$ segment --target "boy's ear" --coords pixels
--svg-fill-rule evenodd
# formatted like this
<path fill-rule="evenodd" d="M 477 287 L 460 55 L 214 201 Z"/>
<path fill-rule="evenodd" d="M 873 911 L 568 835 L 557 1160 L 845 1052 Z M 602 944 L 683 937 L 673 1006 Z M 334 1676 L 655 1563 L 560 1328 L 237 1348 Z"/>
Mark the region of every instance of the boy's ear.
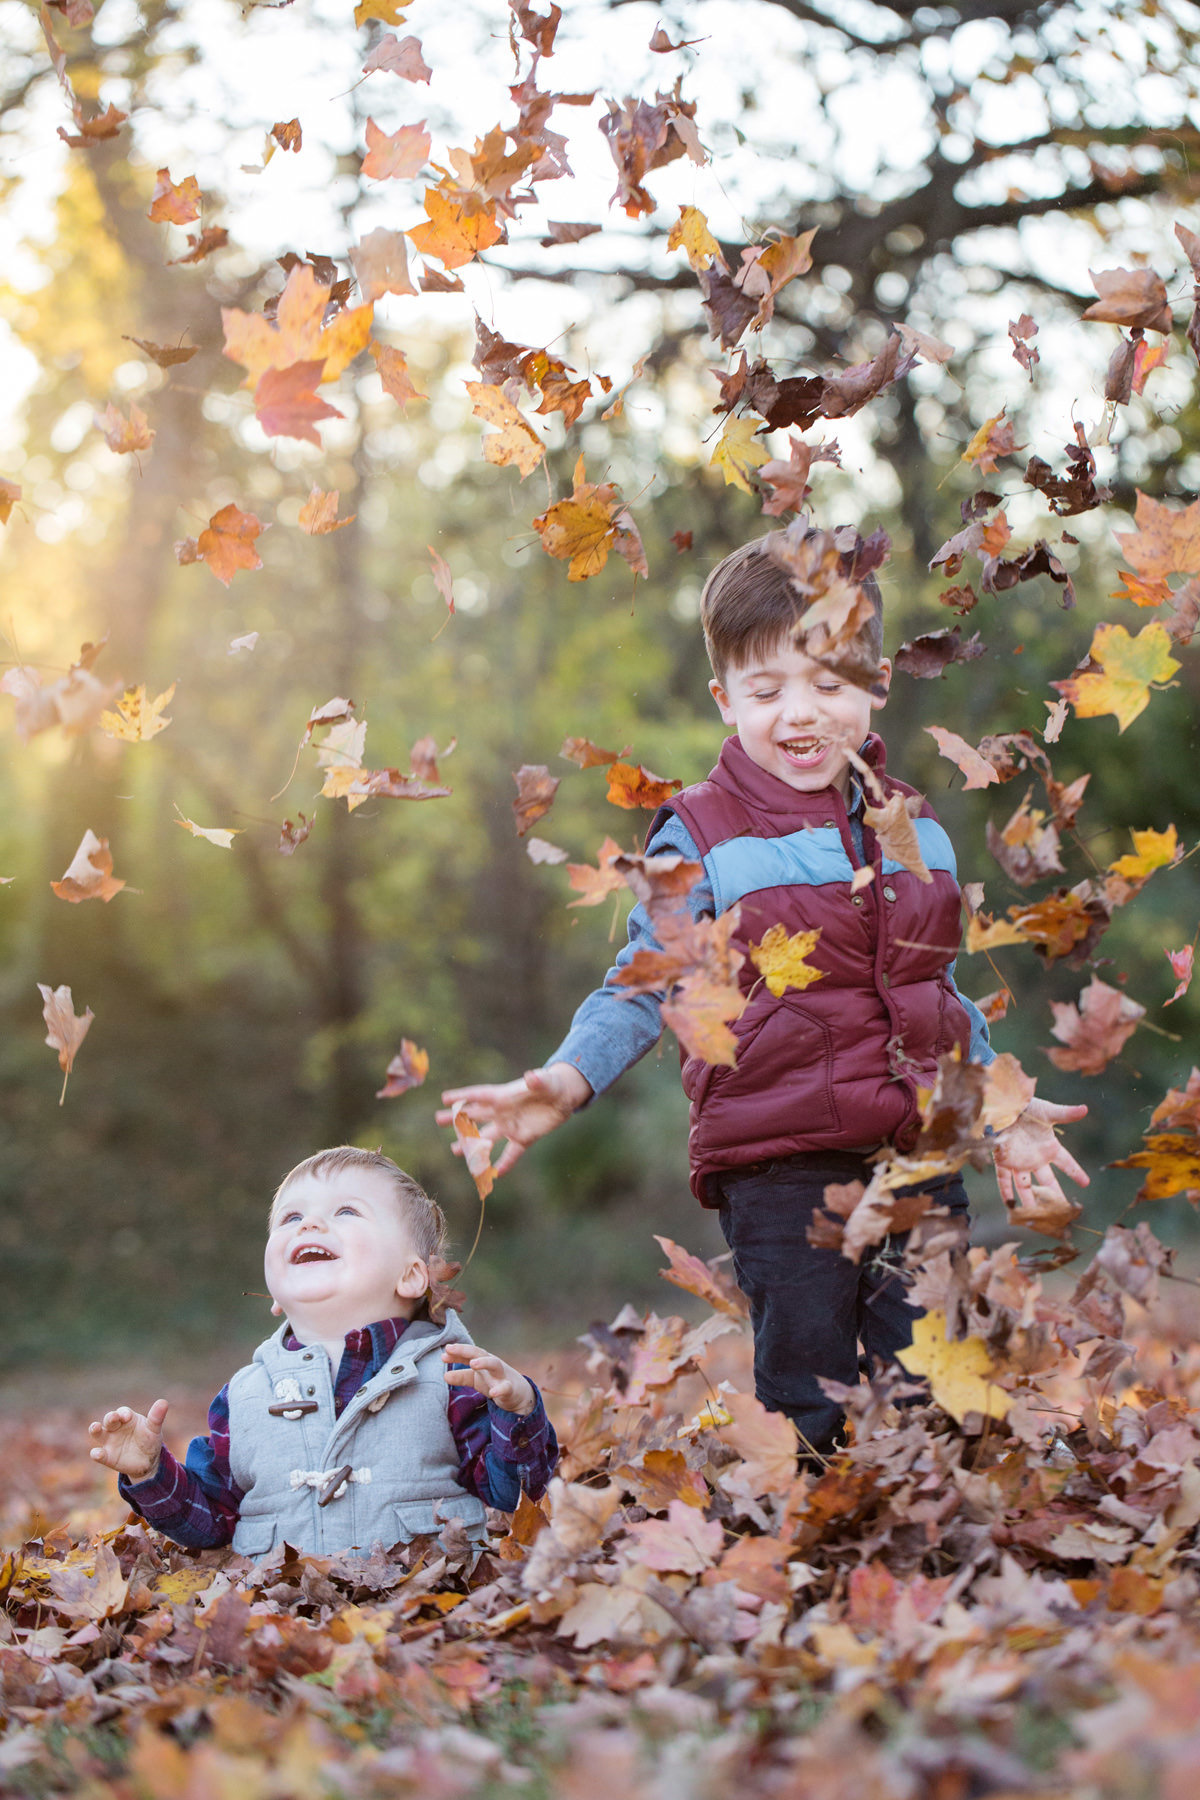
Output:
<path fill-rule="evenodd" d="M 727 726 L 736 724 L 736 718 L 726 690 L 715 677 L 709 684 L 709 690 L 724 722 Z"/>
<path fill-rule="evenodd" d="M 877 685 L 883 689 L 882 693 L 871 693 L 870 698 L 871 706 L 873 710 L 881 709 L 885 704 L 888 697 L 893 670 L 892 659 L 884 657 L 880 661 Z"/>
<path fill-rule="evenodd" d="M 430 1285 L 430 1276 L 427 1264 L 420 1257 L 413 1257 L 401 1273 L 395 1285 L 395 1294 L 404 1299 L 420 1299 L 428 1292 Z"/>

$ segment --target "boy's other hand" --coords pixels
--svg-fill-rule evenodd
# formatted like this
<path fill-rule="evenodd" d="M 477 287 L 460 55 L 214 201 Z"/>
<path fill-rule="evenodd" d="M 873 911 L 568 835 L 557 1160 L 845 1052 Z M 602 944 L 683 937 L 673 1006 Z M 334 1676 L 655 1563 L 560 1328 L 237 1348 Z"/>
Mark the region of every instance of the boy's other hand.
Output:
<path fill-rule="evenodd" d="M 504 1138 L 507 1142 L 493 1170 L 498 1178 L 512 1168 L 528 1146 L 557 1128 L 592 1095 L 592 1088 L 584 1076 L 569 1063 L 555 1063 L 546 1068 L 528 1071 L 521 1079 L 501 1084 L 479 1085 L 443 1091 L 443 1109 L 435 1114 L 438 1125 L 452 1125 L 454 1111 L 460 1109 L 481 1129 L 481 1137 L 493 1144 Z M 457 1141 L 452 1148 L 456 1155 L 462 1153 Z"/>
<path fill-rule="evenodd" d="M 993 1141 L 993 1155 L 1000 1193 L 1006 1203 L 1013 1204 L 1031 1200 L 1035 1188 L 1042 1188 L 1055 1198 L 1066 1199 L 1054 1169 L 1059 1168 L 1081 1187 L 1090 1185 L 1090 1177 L 1057 1138 L 1055 1126 L 1079 1120 L 1087 1115 L 1087 1105 L 1060 1105 L 1036 1098 L 1031 1101 L 1014 1124 L 996 1135 Z"/>
<path fill-rule="evenodd" d="M 532 1384 L 521 1374 L 497 1356 L 474 1344 L 452 1343 L 443 1348 L 443 1359 L 448 1363 L 461 1363 L 467 1367 L 447 1368 L 445 1378 L 449 1386 L 472 1387 L 505 1411 L 526 1416 L 534 1410 L 536 1397 Z"/>
<path fill-rule="evenodd" d="M 102 1419 L 91 1423 L 88 1430 L 92 1443 L 90 1458 L 137 1482 L 153 1474 L 157 1466 L 162 1445 L 162 1428 L 169 1406 L 167 1400 L 160 1398 L 153 1403 L 147 1415 L 140 1415 L 127 1406 L 106 1413 Z"/>

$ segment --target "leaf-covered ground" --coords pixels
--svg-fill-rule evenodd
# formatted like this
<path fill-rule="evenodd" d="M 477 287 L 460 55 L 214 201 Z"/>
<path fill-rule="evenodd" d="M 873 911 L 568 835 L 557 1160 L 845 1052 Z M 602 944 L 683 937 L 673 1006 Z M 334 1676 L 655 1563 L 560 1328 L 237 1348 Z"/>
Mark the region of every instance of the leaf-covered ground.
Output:
<path fill-rule="evenodd" d="M 572 1800 L 741 1794 L 824 1800 L 968 1800 L 1023 1795 L 1091 1800 L 1192 1800 L 1200 1751 L 1200 1663 L 1196 1531 L 1200 1516 L 1200 1358 L 1187 1308 L 1158 1296 L 1171 1259 L 1145 1225 L 1112 1228 L 1083 1278 L 1053 1288 L 1009 1246 L 961 1255 L 926 1242 L 919 1284 L 957 1336 L 938 1345 L 932 1381 L 944 1404 L 890 1377 L 851 1401 L 854 1444 L 823 1472 L 797 1474 L 792 1427 L 753 1400 L 741 1302 L 724 1275 L 668 1244 L 673 1278 L 713 1303 L 702 1322 L 626 1312 L 588 1337 L 577 1391 L 558 1400 L 565 1459 L 546 1501 L 494 1521 L 489 1549 L 474 1566 L 456 1533 L 352 1560 L 280 1553 L 256 1566 L 229 1552 L 186 1553 L 129 1519 L 86 1454 L 81 1411 L 9 1415 L 0 1483 L 3 1528 L 0 1789 L 19 1795 L 75 1794 L 87 1800 L 324 1800 L 324 1796 L 565 1794 Z M 991 1407 L 1004 1421 L 970 1409 L 981 1367 Z"/>

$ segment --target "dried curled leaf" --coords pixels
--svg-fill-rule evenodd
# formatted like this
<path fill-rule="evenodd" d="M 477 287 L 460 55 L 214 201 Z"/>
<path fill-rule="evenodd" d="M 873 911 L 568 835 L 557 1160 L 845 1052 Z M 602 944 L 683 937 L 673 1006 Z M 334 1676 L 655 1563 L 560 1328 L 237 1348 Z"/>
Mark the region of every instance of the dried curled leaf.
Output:
<path fill-rule="evenodd" d="M 385 1086 L 376 1092 L 376 1098 L 387 1098 L 396 1097 L 424 1083 L 428 1074 L 430 1062 L 429 1054 L 412 1040 L 403 1038 L 399 1053 L 391 1059 L 385 1072 Z"/>

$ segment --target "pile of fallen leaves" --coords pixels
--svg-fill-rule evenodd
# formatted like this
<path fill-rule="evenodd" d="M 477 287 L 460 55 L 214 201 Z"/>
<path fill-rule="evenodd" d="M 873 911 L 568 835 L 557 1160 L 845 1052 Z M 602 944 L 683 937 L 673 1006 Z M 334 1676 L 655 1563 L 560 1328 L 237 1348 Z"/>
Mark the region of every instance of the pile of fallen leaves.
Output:
<path fill-rule="evenodd" d="M 749 1373 L 744 1305 L 725 1272 L 665 1241 L 670 1279 L 710 1303 L 701 1323 L 626 1310 L 586 1336 L 587 1376 L 559 1421 L 565 1455 L 547 1497 L 492 1519 L 488 1549 L 476 1560 L 459 1530 L 359 1557 L 303 1557 L 287 1546 L 257 1565 L 229 1551 L 185 1552 L 128 1518 L 99 1487 L 77 1439 L 23 1422 L 10 1449 L 24 1456 L 24 1500 L 69 1513 L 6 1553 L 2 1566 L 0 1783 L 5 1792 L 105 1800 L 323 1800 L 324 1796 L 562 1794 L 572 1797 L 754 1794 L 892 1800 L 1017 1796 L 1190 1800 L 1200 1747 L 1200 1648 L 1196 1535 L 1200 1514 L 1200 1348 L 1158 1296 L 1172 1257 L 1146 1224 L 1112 1227 L 1075 1287 L 1011 1245 L 968 1251 L 934 1213 L 914 1232 L 917 1297 L 929 1310 L 902 1372 L 846 1392 L 850 1444 L 824 1468 L 797 1473 L 795 1430 L 735 1384 Z"/>

